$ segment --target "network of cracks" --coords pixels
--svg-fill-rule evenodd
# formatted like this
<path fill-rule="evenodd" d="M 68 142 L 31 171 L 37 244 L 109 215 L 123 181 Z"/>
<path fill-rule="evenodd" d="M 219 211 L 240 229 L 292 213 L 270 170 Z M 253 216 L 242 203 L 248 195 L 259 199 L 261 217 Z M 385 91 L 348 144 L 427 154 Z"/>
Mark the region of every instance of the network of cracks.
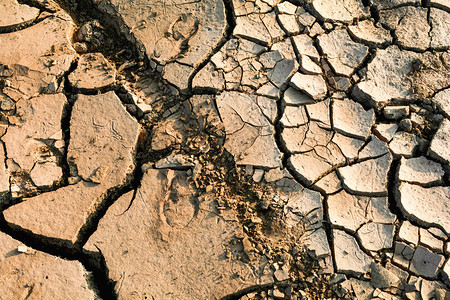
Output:
<path fill-rule="evenodd" d="M 136 0 L 0 0 L 0 224 L 0 299 L 422 299 L 450 299 L 450 167 L 450 3 L 445 0 L 279 0 L 174 0 L 170 1 Z"/>

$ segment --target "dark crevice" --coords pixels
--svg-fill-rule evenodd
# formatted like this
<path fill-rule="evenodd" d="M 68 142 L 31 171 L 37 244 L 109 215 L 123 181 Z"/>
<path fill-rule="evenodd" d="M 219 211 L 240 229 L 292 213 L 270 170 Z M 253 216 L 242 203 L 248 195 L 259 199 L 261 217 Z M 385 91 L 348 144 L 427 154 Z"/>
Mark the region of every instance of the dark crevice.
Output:
<path fill-rule="evenodd" d="M 48 2 L 47 1 L 41 2 L 37 0 L 18 0 L 19 5 L 20 4 L 23 4 L 40 9 L 42 11 L 48 12 L 51 13 L 55 13 L 56 11 L 56 9 L 52 8 Z"/>
<path fill-rule="evenodd" d="M 274 287 L 274 284 L 262 284 L 260 285 L 253 285 L 228 295 L 221 298 L 221 300 L 236 300 L 250 293 L 264 291 L 266 291 Z"/>
<path fill-rule="evenodd" d="M 388 182 L 387 186 L 388 192 L 388 207 L 391 212 L 396 215 L 399 220 L 403 220 L 405 219 L 400 209 L 397 204 L 396 199 L 396 189 L 398 188 L 397 179 L 396 181 L 398 171 L 400 164 L 400 159 L 394 159 L 391 164 L 390 169 L 389 168 L 387 179 L 388 177 Z"/>
<path fill-rule="evenodd" d="M 234 6 L 232 0 L 223 0 L 224 5 L 227 24 L 222 37 L 212 49 L 210 49 L 209 53 L 205 59 L 197 65 L 195 66 L 188 79 L 188 90 L 192 95 L 192 86 L 193 80 L 200 70 L 207 65 L 213 55 L 217 53 L 225 44 L 228 41 L 232 38 L 233 31 L 236 26 L 236 17 L 234 11 Z"/>
<path fill-rule="evenodd" d="M 93 252 L 84 252 L 70 241 L 36 234 L 19 226 L 6 222 L 2 213 L 0 216 L 0 231 L 19 241 L 25 245 L 39 251 L 64 259 L 72 261 L 79 261 L 90 274 L 87 279 L 90 288 L 97 293 L 100 299 L 118 299 L 114 292 L 114 284 L 108 277 L 108 270 L 103 257 L 101 254 Z"/>
<path fill-rule="evenodd" d="M 73 106 L 77 99 L 77 95 L 73 95 L 73 88 L 68 78 L 69 74 L 75 70 L 77 66 L 77 61 L 73 61 L 68 71 L 63 75 L 63 80 L 60 84 L 64 84 L 64 93 L 68 101 L 64 108 L 63 117 L 61 121 L 61 126 L 63 138 L 65 144 L 64 146 L 65 150 L 63 154 L 61 165 L 62 170 L 63 174 L 63 185 L 68 185 L 68 179 L 70 176 L 70 169 L 67 155 L 70 142 L 70 124 Z"/>
<path fill-rule="evenodd" d="M 4 26 L 0 26 L 0 34 L 11 33 L 26 29 L 39 23 L 50 17 L 49 15 L 42 17 L 40 15 L 34 19 L 22 22 L 22 23 Z"/>

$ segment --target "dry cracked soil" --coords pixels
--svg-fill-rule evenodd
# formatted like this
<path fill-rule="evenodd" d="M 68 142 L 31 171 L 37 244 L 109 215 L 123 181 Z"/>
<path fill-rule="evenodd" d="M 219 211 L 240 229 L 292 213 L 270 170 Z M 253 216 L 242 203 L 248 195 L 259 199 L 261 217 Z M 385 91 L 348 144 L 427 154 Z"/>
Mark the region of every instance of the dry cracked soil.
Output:
<path fill-rule="evenodd" d="M 0 299 L 425 299 L 450 300 L 450 1 L 444 0 L 24 0 L 0 0 Z"/>

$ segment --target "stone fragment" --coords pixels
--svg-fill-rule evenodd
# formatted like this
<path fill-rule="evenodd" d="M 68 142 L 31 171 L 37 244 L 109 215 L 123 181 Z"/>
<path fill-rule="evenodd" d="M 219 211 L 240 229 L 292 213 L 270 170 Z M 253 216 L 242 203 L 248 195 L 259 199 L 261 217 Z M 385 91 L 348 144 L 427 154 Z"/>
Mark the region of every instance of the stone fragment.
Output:
<path fill-rule="evenodd" d="M 441 183 L 443 177 L 445 173 L 441 165 L 433 161 L 429 160 L 423 156 L 419 157 L 407 159 L 403 157 L 401 158 L 400 165 L 398 173 L 398 180 L 421 185 L 437 184 Z"/>
<path fill-rule="evenodd" d="M 63 187 L 53 192 L 44 193 L 34 197 L 24 199 L 25 201 L 11 207 L 4 211 L 4 217 L 8 222 L 19 226 L 36 234 L 76 242 L 78 238 L 78 233 L 80 229 L 85 223 L 91 211 L 105 196 L 106 189 L 99 184 L 80 182 L 76 184 Z"/>
<path fill-rule="evenodd" d="M 5 144 L 6 153 L 8 153 L 8 158 L 13 160 L 15 164 L 19 166 L 21 170 L 27 173 L 31 172 L 35 165 L 38 164 L 34 172 L 45 176 L 42 182 L 34 182 L 39 186 L 43 183 L 46 187 L 61 179 L 62 174 L 60 167 L 55 164 L 60 161 L 58 157 L 64 153 L 64 149 L 55 147 L 55 143 L 62 140 L 62 135 L 61 122 L 67 102 L 66 97 L 62 94 L 47 95 L 47 94 L 27 100 L 23 99 L 16 102 L 16 110 L 20 116 L 20 122 L 14 126 L 10 126 L 6 134 L 1 138 Z"/>
<path fill-rule="evenodd" d="M 420 146 L 421 140 L 418 136 L 407 132 L 397 132 L 389 144 L 390 149 L 395 156 L 402 156 L 408 158 L 412 157 Z"/>
<path fill-rule="evenodd" d="M 186 65 L 175 62 L 169 64 L 164 67 L 163 76 L 163 78 L 173 84 L 178 88 L 181 90 L 184 90 L 188 88 L 188 84 L 186 78 L 188 78 L 190 75 L 193 69 L 191 66 Z"/>
<path fill-rule="evenodd" d="M 341 272 L 347 274 L 354 275 L 358 275 L 366 273 L 370 268 L 370 266 L 372 259 L 360 249 L 355 239 L 343 231 L 337 229 L 333 229 L 332 232 L 333 236 L 333 240 L 334 252 L 336 264 L 337 272 Z"/>
<path fill-rule="evenodd" d="M 383 197 L 374 198 L 376 197 L 355 196 L 341 190 L 340 192 L 329 196 L 327 200 L 329 220 L 334 225 L 339 226 L 354 232 L 362 225 L 368 222 L 391 224 L 395 221 L 395 216 L 389 210 L 387 204 L 387 198 Z"/>
<path fill-rule="evenodd" d="M 303 7 L 299 6 L 297 9 L 297 18 L 300 24 L 307 27 L 311 27 L 316 20 L 316 18 L 306 11 Z"/>
<path fill-rule="evenodd" d="M 349 32 L 352 37 L 362 42 L 370 45 L 379 46 L 384 46 L 389 44 L 393 41 L 389 31 L 380 26 L 379 27 L 375 26 L 371 20 L 361 20 L 357 24 L 348 27 Z"/>
<path fill-rule="evenodd" d="M 348 99 L 340 100 L 336 99 L 333 103 L 333 123 L 335 130 L 344 134 L 357 138 L 365 139 L 370 135 L 371 128 L 375 121 L 375 115 L 373 109 L 366 111 L 360 104 Z"/>
<path fill-rule="evenodd" d="M 307 94 L 309 96 L 315 100 L 320 100 L 324 98 L 328 90 L 325 81 L 322 76 L 318 75 L 307 75 L 297 72 L 291 79 L 290 83 L 292 87 Z"/>
<path fill-rule="evenodd" d="M 409 108 L 409 106 L 388 106 L 383 109 L 383 114 L 387 119 L 396 120 L 403 118 L 408 116 L 410 111 Z"/>
<path fill-rule="evenodd" d="M 450 163 L 450 120 L 444 119 L 441 124 L 438 130 L 432 139 L 428 153 L 430 156 L 444 163 Z"/>
<path fill-rule="evenodd" d="M 368 46 L 353 42 L 345 29 L 337 29 L 328 34 L 325 34 L 318 37 L 318 42 L 320 47 L 326 56 L 328 62 L 337 75 L 350 76 L 361 63 L 368 54 Z"/>
<path fill-rule="evenodd" d="M 25 4 L 19 4 L 17 0 L 0 0 L 0 11 L 2 11 L 2 17 L 0 21 L 0 27 L 6 26 L 17 25 L 29 21 L 31 21 L 39 16 L 39 9 L 29 6 Z"/>
<path fill-rule="evenodd" d="M 287 105 L 304 105 L 314 103 L 314 99 L 292 87 L 289 87 L 285 92 L 283 98 L 284 103 Z"/>
<path fill-rule="evenodd" d="M 29 297 L 36 299 L 93 299 L 97 298 L 94 292 L 90 289 L 86 278 L 88 274 L 79 261 L 70 261 L 22 246 L 20 242 L 3 233 L 0 233 L 0 293 L 2 298 L 7 299 L 23 299 Z"/>
<path fill-rule="evenodd" d="M 430 14 L 429 18 L 431 23 L 431 30 L 430 34 L 431 40 L 431 47 L 435 49 L 449 49 L 450 45 L 450 38 L 448 34 L 450 30 L 449 11 L 439 10 L 441 9 L 430 8 Z"/>
<path fill-rule="evenodd" d="M 429 278 L 437 278 L 438 270 L 442 265 L 444 261 L 444 256 L 436 254 L 425 248 L 421 246 L 418 246 L 415 251 L 410 265 L 410 271 L 421 276 Z"/>
<path fill-rule="evenodd" d="M 380 22 L 389 28 L 390 30 L 394 30 L 399 46 L 410 49 L 423 51 L 430 47 L 430 37 L 428 34 L 431 29 L 427 19 L 427 13 L 428 9 L 420 7 L 407 6 L 391 10 L 380 11 Z"/>
<path fill-rule="evenodd" d="M 222 297 L 252 285 L 265 283 L 248 264 L 239 259 L 240 255 L 244 255 L 243 251 L 232 247 L 236 243 L 235 236 L 243 236 L 244 234 L 233 212 L 229 210 L 229 222 L 222 217 L 222 210 L 218 211 L 212 197 L 200 202 L 194 198 L 195 189 L 187 177 L 186 172 L 167 170 L 163 171 L 146 168 L 137 197 L 130 205 L 133 192 L 124 195 L 115 202 L 100 221 L 98 228 L 85 245 L 85 249 L 102 253 L 109 271 L 110 278 L 119 283 L 114 287 L 119 299 L 150 296 L 155 298 L 165 298 L 168 294 L 176 298 L 207 298 L 211 295 Z M 142 283 L 150 280 L 153 284 L 140 287 Z M 223 258 L 227 252 L 232 263 Z M 237 272 L 242 275 L 240 277 L 232 276 Z M 195 205 L 200 205 L 198 211 Z M 223 276 L 217 281 L 218 276 Z"/>
<path fill-rule="evenodd" d="M 350 23 L 355 19 L 361 18 L 369 15 L 368 11 L 359 0 L 333 0 L 329 1 L 325 0 L 313 0 L 312 5 L 314 9 L 323 19 L 328 20 L 346 22 Z"/>
<path fill-rule="evenodd" d="M 391 141 L 397 131 L 399 125 L 395 124 L 376 124 L 374 128 L 374 132 L 378 138 L 382 141 L 387 143 Z"/>
<path fill-rule="evenodd" d="M 256 96 L 250 96 L 242 93 L 234 92 L 224 92 L 216 98 L 218 109 L 224 124 L 227 135 L 225 146 L 235 157 L 237 165 L 249 165 L 273 168 L 281 165 L 281 154 L 276 144 L 274 137 L 274 129 L 258 104 Z"/>
<path fill-rule="evenodd" d="M 81 89 L 99 89 L 105 87 L 114 83 L 116 78 L 116 71 L 114 67 L 107 61 L 101 53 L 89 53 L 81 55 L 77 67 L 73 72 L 69 74 L 69 80 L 74 87 Z"/>
<path fill-rule="evenodd" d="M 379 195 L 387 195 L 388 172 L 392 161 L 392 155 L 387 154 L 375 159 L 372 159 L 347 166 L 338 169 L 338 172 L 342 178 L 344 187 L 353 192 L 358 194 Z"/>
<path fill-rule="evenodd" d="M 382 224 L 372 222 L 362 226 L 358 229 L 357 234 L 361 241 L 362 246 L 367 250 L 372 251 L 378 251 L 384 249 L 391 248 L 393 243 L 395 227 L 394 225 L 390 225 Z"/>
<path fill-rule="evenodd" d="M 66 14 L 58 12 L 54 17 L 47 18 L 36 24 L 22 30 L 0 34 L 0 44 L 2 48 L 0 52 L 0 60 L 1 64 L 9 66 L 13 72 L 12 77 L 9 78 L 9 88 L 7 92 L 4 88 L 3 92 L 15 100 L 19 100 L 20 97 L 29 98 L 45 89 L 55 81 L 57 77 L 62 76 L 64 72 L 68 71 L 72 62 L 77 55 L 75 51 L 71 46 L 69 38 L 75 29 L 75 25 Z"/>
<path fill-rule="evenodd" d="M 185 168 L 194 167 L 194 163 L 192 161 L 188 156 L 181 154 L 170 154 L 170 155 L 156 162 L 155 163 L 155 168 L 160 169 L 171 168 L 175 169 L 180 168 Z"/>
<path fill-rule="evenodd" d="M 31 179 L 36 186 L 41 187 L 46 187 L 51 186 L 56 183 L 61 179 L 63 175 L 61 167 L 55 163 L 51 162 L 45 163 L 36 163 L 32 169 L 29 174 Z"/>
<path fill-rule="evenodd" d="M 406 221 L 403 221 L 398 234 L 398 237 L 403 240 L 418 246 L 419 238 L 419 227 L 412 225 L 408 220 L 404 220 Z"/>
<path fill-rule="evenodd" d="M 372 262 L 371 267 L 371 285 L 376 288 L 385 289 L 398 286 L 400 283 L 400 278 L 397 276 L 392 272 L 378 264 Z"/>
<path fill-rule="evenodd" d="M 426 188 L 404 182 L 399 185 L 398 192 L 396 196 L 396 200 L 403 213 L 407 218 L 411 218 L 420 224 L 438 226 L 445 230 L 447 234 L 450 232 L 450 208 L 447 200 L 450 196 L 450 187 L 443 187 L 441 186 Z"/>

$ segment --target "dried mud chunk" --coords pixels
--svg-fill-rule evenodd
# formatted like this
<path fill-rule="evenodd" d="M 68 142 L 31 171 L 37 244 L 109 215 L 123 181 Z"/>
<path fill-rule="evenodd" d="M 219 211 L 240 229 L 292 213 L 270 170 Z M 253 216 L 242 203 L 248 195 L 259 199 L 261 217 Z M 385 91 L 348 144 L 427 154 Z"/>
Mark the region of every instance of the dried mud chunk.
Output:
<path fill-rule="evenodd" d="M 85 54 L 80 57 L 77 68 L 69 76 L 69 80 L 74 87 L 81 89 L 99 89 L 105 87 L 114 83 L 116 78 L 116 71 L 114 67 L 105 59 L 101 53 L 88 53 L 90 54 Z"/>
<path fill-rule="evenodd" d="M 76 26 L 69 20 L 66 15 L 62 16 L 58 15 L 58 17 L 51 17 L 23 30 L 5 34 L 0 34 L 0 45 L 2 45 L 2 51 L 0 51 L 0 60 L 2 64 L 10 66 L 15 71 L 13 77 L 9 78 L 11 88 L 15 90 L 21 96 L 28 98 L 46 88 L 58 76 L 60 76 L 69 69 L 73 60 L 77 55 L 75 51 L 71 46 L 69 38 Z M 11 97 L 17 101 L 19 97 Z"/>
<path fill-rule="evenodd" d="M 22 99 L 16 103 L 16 112 L 20 117 L 20 121 L 14 126 L 10 126 L 6 134 L 1 138 L 5 145 L 8 154 L 8 158 L 13 160 L 23 171 L 29 173 L 34 168 L 44 167 L 44 170 L 40 170 L 41 175 L 45 175 L 46 179 L 40 182 L 36 181 L 35 184 L 39 186 L 49 186 L 61 179 L 62 172 L 59 166 L 59 161 L 65 151 L 63 147 L 58 148 L 58 142 L 63 142 L 62 135 L 61 122 L 64 112 L 64 108 L 67 103 L 66 97 L 62 94 L 56 94 L 52 95 L 42 95 L 28 100 Z"/>
<path fill-rule="evenodd" d="M 357 234 L 361 241 L 362 246 L 367 250 L 372 251 L 378 251 L 382 249 L 391 248 L 393 243 L 395 226 L 394 225 L 390 225 L 374 223 L 368 223 L 359 228 Z"/>
<path fill-rule="evenodd" d="M 263 109 L 258 103 L 258 98 L 255 96 L 250 96 L 242 93 L 234 92 L 224 92 L 216 98 L 218 110 L 224 125 L 227 135 L 225 143 L 225 148 L 235 156 L 236 163 L 240 165 L 249 165 L 273 168 L 281 165 L 281 154 L 276 144 L 274 136 L 274 128 L 265 115 Z"/>
<path fill-rule="evenodd" d="M 448 119 L 444 119 L 435 135 L 432 140 L 429 150 L 429 155 L 445 163 L 450 163 L 450 122 Z"/>
<path fill-rule="evenodd" d="M 36 299 L 95 299 L 97 298 L 93 291 L 89 289 L 86 279 L 87 273 L 80 262 L 76 261 L 70 261 L 22 246 L 20 242 L 3 233 L 0 233 L 0 294 L 3 299 L 24 299 L 28 297 Z"/>
<path fill-rule="evenodd" d="M 2 13 L 2 17 L 0 20 L 0 26 L 8 26 L 17 24 L 32 20 L 36 18 L 39 14 L 39 9 L 23 4 L 19 4 L 16 0 L 0 0 L 0 10 Z"/>
<path fill-rule="evenodd" d="M 105 258 L 111 279 L 118 282 L 115 288 L 119 299 L 128 299 L 134 296 L 152 296 L 156 299 L 166 297 L 169 292 L 172 298 L 208 298 L 211 294 L 219 298 L 258 283 L 259 277 L 250 265 L 236 259 L 230 251 L 235 236 L 244 235 L 235 216 L 231 212 L 229 221 L 224 221 L 211 198 L 199 203 L 194 196 L 196 190 L 188 180 L 185 172 L 177 171 L 159 171 L 152 169 L 147 169 L 144 174 L 137 198 L 130 204 L 133 192 L 124 195 L 113 204 L 99 224 L 97 230 L 87 242 L 85 249 L 93 251 L 101 251 Z M 150 280 L 153 284 L 142 287 L 142 283 Z M 236 248 L 236 252 L 242 251 Z"/>
<path fill-rule="evenodd" d="M 441 165 L 422 156 L 421 157 L 406 159 L 402 156 L 401 160 L 398 173 L 398 180 L 421 185 L 434 184 L 440 184 L 445 173 Z"/>
<path fill-rule="evenodd" d="M 341 230 L 333 229 L 333 240 L 334 250 L 337 272 L 340 272 L 353 275 L 357 275 L 366 273 L 370 269 L 370 265 L 373 260 L 359 248 L 358 244 L 355 239 L 355 238 Z"/>
<path fill-rule="evenodd" d="M 450 38 L 448 33 L 450 32 L 450 23 L 449 19 L 450 17 L 450 13 L 439 9 L 431 8 L 430 11 L 430 15 L 431 25 L 432 29 L 430 33 L 431 39 L 431 47 L 441 49 L 448 49 L 450 46 Z"/>
<path fill-rule="evenodd" d="M 380 26 L 378 27 L 374 25 L 372 21 L 368 20 L 363 20 L 354 25 L 348 27 L 350 35 L 358 40 L 362 41 L 363 43 L 367 43 L 371 45 L 381 46 L 389 44 L 393 41 L 389 31 Z"/>
<path fill-rule="evenodd" d="M 342 100 L 335 100 L 333 103 L 333 120 L 334 128 L 338 131 L 342 133 L 356 138 L 365 139 L 370 135 L 371 128 L 375 121 L 375 115 L 373 109 L 366 111 L 360 104 L 348 99 Z"/>
<path fill-rule="evenodd" d="M 328 20 L 338 21 L 345 22 L 350 22 L 358 18 L 364 17 L 369 15 L 368 11 L 359 0 L 313 0 L 312 5 L 315 10 L 323 19 Z"/>
<path fill-rule="evenodd" d="M 411 218 L 415 221 L 421 224 L 431 224 L 439 226 L 448 233 L 450 232 L 450 207 L 448 201 L 450 194 L 450 188 L 441 186 L 426 188 L 420 186 L 407 183 L 401 183 L 398 188 L 398 191 L 396 195 L 396 200 L 403 213 L 407 218 Z"/>
<path fill-rule="evenodd" d="M 366 71 L 362 81 L 357 83 L 353 91 L 353 97 L 360 102 L 364 102 L 373 107 L 380 108 L 392 100 L 410 101 L 421 97 L 425 98 L 430 97 L 433 93 L 446 87 L 450 84 L 450 73 L 447 66 L 442 62 L 443 54 L 430 52 L 420 53 L 416 53 L 411 51 L 401 50 L 396 46 L 390 46 L 383 50 L 377 50 L 375 57 L 368 65 L 365 70 Z"/>
<path fill-rule="evenodd" d="M 331 195 L 327 198 L 328 212 L 332 225 L 338 226 L 354 232 L 365 223 L 372 222 L 388 224 L 393 224 L 396 218 L 389 210 L 386 197 L 371 197 L 351 195 L 345 191 L 340 191 L 339 193 Z"/>
<path fill-rule="evenodd" d="M 306 75 L 298 72 L 291 78 L 290 85 L 300 91 L 305 93 L 309 96 L 315 100 L 320 100 L 325 97 L 328 90 L 325 81 L 321 75 Z"/>
<path fill-rule="evenodd" d="M 58 190 L 41 194 L 37 196 L 29 198 L 24 198 L 25 201 L 10 207 L 3 212 L 5 218 L 8 222 L 30 231 L 35 234 L 76 242 L 80 228 L 85 224 L 90 213 L 92 213 L 98 203 L 102 200 L 105 195 L 106 190 L 104 186 L 93 183 L 83 182 L 60 188 Z"/>
<path fill-rule="evenodd" d="M 80 95 L 72 110 L 72 114 L 70 123 L 71 127 L 71 139 L 68 151 L 68 157 L 71 162 L 76 165 L 79 175 L 85 180 L 90 180 L 90 177 L 94 175 L 100 167 L 108 167 L 107 173 L 103 177 L 102 184 L 107 188 L 123 184 L 127 181 L 130 171 L 134 168 L 133 153 L 136 145 L 140 127 L 136 120 L 128 113 L 118 97 L 112 91 L 104 94 L 90 96 Z"/>
<path fill-rule="evenodd" d="M 367 46 L 353 42 L 345 29 L 338 29 L 340 30 L 335 30 L 328 34 L 325 34 L 318 37 L 318 41 L 320 48 L 322 48 L 327 60 L 337 75 L 350 76 L 361 63 L 368 54 L 369 49 Z"/>
<path fill-rule="evenodd" d="M 148 56 L 159 63 L 169 66 L 175 62 L 192 67 L 196 66 L 220 40 L 223 36 L 226 25 L 225 9 L 222 1 L 214 0 L 185 2 L 181 1 L 168 2 L 140 0 L 131 2 L 127 0 L 100 1 L 96 0 L 98 7 L 102 10 L 112 15 L 119 14 L 126 25 L 132 31 L 122 28 L 132 42 L 135 38 L 143 46 Z M 179 78 L 175 83 L 181 90 L 185 88 L 178 84 L 187 82 L 191 72 L 184 72 L 176 76 L 167 77 L 169 81 Z"/>
<path fill-rule="evenodd" d="M 110 189 L 122 186 L 130 179 L 130 175 L 134 168 L 133 156 L 139 131 L 139 124 L 128 113 L 117 96 L 112 91 L 104 94 L 88 96 L 80 95 L 73 108 L 70 122 L 71 134 L 70 144 L 68 150 L 68 158 L 69 162 L 84 181 L 33 197 L 4 211 L 5 218 L 10 222 L 35 233 L 67 240 L 74 242 L 79 238 L 78 232 L 99 203 L 104 200 Z"/>
<path fill-rule="evenodd" d="M 387 195 L 388 172 L 392 161 L 392 155 L 388 154 L 379 157 L 381 158 L 372 159 L 337 169 L 343 180 L 343 186 L 352 192 L 364 195 Z"/>
<path fill-rule="evenodd" d="M 380 22 L 395 32 L 395 36 L 397 37 L 399 46 L 411 49 L 424 51 L 430 47 L 430 36 L 427 34 L 430 32 L 431 28 L 427 20 L 427 13 L 428 9 L 426 8 L 408 6 L 380 12 Z"/>
<path fill-rule="evenodd" d="M 418 246 L 414 253 L 410 266 L 410 271 L 424 277 L 432 278 L 436 278 L 438 274 L 438 269 L 442 266 L 445 259 L 444 256 L 437 254 L 432 252 L 426 248 L 421 246 Z"/>
<path fill-rule="evenodd" d="M 435 94 L 432 99 L 433 102 L 437 103 L 441 110 L 445 113 L 447 117 L 450 117 L 450 88 L 447 88 Z"/>

